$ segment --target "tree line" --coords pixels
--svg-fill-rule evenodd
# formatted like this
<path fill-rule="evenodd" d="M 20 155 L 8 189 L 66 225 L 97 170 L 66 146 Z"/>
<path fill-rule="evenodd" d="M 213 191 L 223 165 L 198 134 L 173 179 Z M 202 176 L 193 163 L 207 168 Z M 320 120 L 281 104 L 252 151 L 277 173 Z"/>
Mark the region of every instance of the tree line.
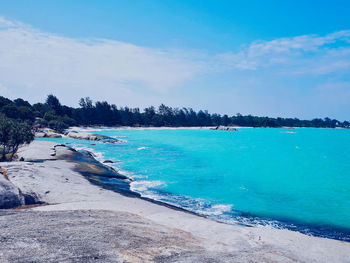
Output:
<path fill-rule="evenodd" d="M 163 126 L 174 127 L 185 126 L 183 127 L 202 126 L 220 126 L 271 127 L 321 127 L 334 128 L 339 127 L 346 128 L 350 128 L 350 124 L 347 120 L 342 122 L 335 119 L 325 118 L 317 118 L 310 120 L 301 120 L 297 118 L 276 118 L 237 114 L 233 116 L 215 114 L 211 114 L 206 111 L 201 110 L 197 112 L 190 108 L 175 108 L 167 106 L 163 104 L 156 108 L 152 106 L 141 110 L 138 108 L 118 107 L 105 101 L 96 101 L 95 103 L 88 97 L 80 99 L 78 108 L 62 105 L 57 97 L 53 95 L 49 95 L 44 103 L 36 103 L 32 105 L 27 101 L 20 98 L 13 100 L 0 96 L 0 112 L 8 118 L 20 120 L 36 127 L 49 127 L 61 132 L 70 126 L 81 125 L 87 126 L 92 125 L 115 126 L 151 126 L 158 127 Z"/>

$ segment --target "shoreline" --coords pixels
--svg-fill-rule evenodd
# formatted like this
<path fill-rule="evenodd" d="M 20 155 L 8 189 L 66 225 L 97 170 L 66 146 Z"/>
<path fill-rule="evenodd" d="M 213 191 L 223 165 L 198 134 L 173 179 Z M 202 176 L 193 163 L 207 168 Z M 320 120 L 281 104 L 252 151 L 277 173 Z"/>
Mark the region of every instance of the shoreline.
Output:
<path fill-rule="evenodd" d="M 181 129 L 186 130 L 211 130 L 215 131 L 216 130 L 212 128 L 218 127 L 216 126 L 200 126 L 186 127 L 188 126 L 174 127 L 163 126 L 161 127 L 148 127 L 120 126 L 73 126 L 68 129 L 71 130 L 76 130 L 86 132 L 113 130 L 169 130 L 177 130 Z M 222 126 L 224 127 L 228 127 L 236 129 L 283 129 L 287 130 L 300 129 L 335 129 L 346 130 L 350 129 L 350 128 L 338 127 L 330 128 L 332 127 L 288 127 L 284 126 L 280 127 L 267 127 L 239 126 Z M 219 130 L 217 131 L 221 131 L 223 130 Z"/>
<path fill-rule="evenodd" d="M 296 220 L 291 220 L 287 218 L 277 218 L 263 217 L 240 211 L 233 211 L 237 214 L 229 218 L 215 216 L 211 216 L 209 211 L 197 209 L 192 209 L 191 207 L 187 207 L 180 202 L 174 202 L 168 198 L 167 200 L 163 200 L 164 194 L 160 193 L 156 193 L 152 196 L 148 195 L 143 195 L 142 191 L 132 190 L 132 178 L 125 173 L 125 176 L 131 179 L 128 192 L 124 193 L 127 195 L 134 196 L 142 199 L 148 201 L 171 208 L 191 213 L 221 223 L 233 225 L 237 224 L 248 227 L 265 226 L 272 227 L 276 229 L 284 229 L 311 236 L 332 239 L 346 242 L 350 242 L 350 229 L 339 226 L 324 224 L 323 225 L 308 223 Z M 101 152 L 97 152 L 90 148 L 86 148 L 85 150 L 91 151 L 96 156 L 94 156 L 101 165 L 106 165 L 113 168 L 113 165 L 106 164 L 102 163 L 105 158 L 100 157 Z M 118 183 L 115 187 L 102 183 L 98 185 L 107 189 L 122 193 L 118 187 Z M 182 197 L 186 200 L 193 201 L 194 205 L 198 200 L 188 197 Z M 172 193 L 165 193 L 166 196 L 172 196 Z M 133 129 L 132 127 L 128 127 L 125 129 Z M 193 127 L 189 129 L 197 129 Z M 165 128 L 159 128 L 163 130 Z"/>
<path fill-rule="evenodd" d="M 35 191 L 41 199 L 49 205 L 22 210 L 34 217 L 38 214 L 63 216 L 58 211 L 66 212 L 73 215 L 81 211 L 95 211 L 98 215 L 110 211 L 114 213 L 130 213 L 138 216 L 142 220 L 150 220 L 150 229 L 155 228 L 159 225 L 176 231 L 176 233 L 187 240 L 189 236 L 196 239 L 202 250 L 193 256 L 203 253 L 214 253 L 219 262 L 239 262 L 243 261 L 262 262 L 346 262 L 350 251 L 350 243 L 335 240 L 309 236 L 300 233 L 287 230 L 272 229 L 268 227 L 249 227 L 238 225 L 230 225 L 221 223 L 183 211 L 177 210 L 138 198 L 131 198 L 99 187 L 89 182 L 86 177 L 77 172 L 77 168 L 88 173 L 86 166 L 97 179 L 102 171 L 89 163 L 84 166 L 83 162 L 74 163 L 62 157 L 72 154 L 67 152 L 67 148 L 54 143 L 37 141 L 26 147 L 19 153 L 26 161 L 32 159 L 33 163 L 25 162 L 15 162 L 2 165 L 8 172 L 10 180 L 17 186 L 25 191 Z M 0 253 L 9 253 L 0 248 Z M 116 178 L 121 181 L 126 178 Z M 155 255 L 159 253 L 151 252 Z"/>
<path fill-rule="evenodd" d="M 129 180 L 127 189 L 123 185 L 118 183 L 114 184 L 109 184 L 103 181 L 91 180 L 89 174 L 82 172 L 82 175 L 86 177 L 90 182 L 99 186 L 105 189 L 114 191 L 123 195 L 137 198 L 173 209 L 186 212 L 221 223 L 232 225 L 241 225 L 247 227 L 271 227 L 275 229 L 289 230 L 295 232 L 316 237 L 331 239 L 346 242 L 350 242 L 350 230 L 339 226 L 313 224 L 295 220 L 291 220 L 284 218 L 272 218 L 259 216 L 240 211 L 233 211 L 237 214 L 229 218 L 220 217 L 216 215 L 211 216 L 209 211 L 194 209 L 184 206 L 177 202 L 172 202 L 172 200 L 161 200 L 164 196 L 160 193 L 157 193 L 156 196 L 143 195 L 143 193 L 132 189 L 133 178 L 123 173 L 122 174 L 115 170 L 113 164 L 104 164 L 101 153 L 99 153 L 88 147 L 86 148 L 78 148 L 85 152 L 89 152 L 93 154 L 92 158 L 100 165 L 108 167 L 115 171 L 116 173 Z M 183 197 L 184 199 L 192 201 L 196 204 L 197 200 L 189 197 Z M 70 146 L 66 146 L 78 151 Z M 160 201 L 156 198 L 160 196 Z M 167 193 L 167 196 L 173 194 Z M 79 169 L 75 170 L 79 172 Z"/>

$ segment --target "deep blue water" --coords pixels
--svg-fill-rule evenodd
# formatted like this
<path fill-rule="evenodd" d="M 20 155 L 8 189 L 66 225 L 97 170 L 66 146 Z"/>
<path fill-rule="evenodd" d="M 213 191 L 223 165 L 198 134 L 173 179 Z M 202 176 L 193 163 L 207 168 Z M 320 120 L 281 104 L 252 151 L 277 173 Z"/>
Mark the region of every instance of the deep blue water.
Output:
<path fill-rule="evenodd" d="M 137 130 L 123 129 L 94 131 L 98 133 L 127 140 L 127 143 L 117 144 L 92 143 L 88 141 L 69 139 L 58 139 L 58 141 L 70 143 L 74 146 L 87 148 L 99 154 L 101 159 L 110 159 L 117 162 L 113 165 L 136 180 L 131 188 L 145 196 L 170 203 L 229 223 L 238 222 L 246 224 L 265 224 L 297 230 L 306 233 L 350 241 L 350 130 L 332 129 L 252 129 L 242 128 L 235 132 L 204 130 L 171 130 L 167 129 L 161 130 Z"/>

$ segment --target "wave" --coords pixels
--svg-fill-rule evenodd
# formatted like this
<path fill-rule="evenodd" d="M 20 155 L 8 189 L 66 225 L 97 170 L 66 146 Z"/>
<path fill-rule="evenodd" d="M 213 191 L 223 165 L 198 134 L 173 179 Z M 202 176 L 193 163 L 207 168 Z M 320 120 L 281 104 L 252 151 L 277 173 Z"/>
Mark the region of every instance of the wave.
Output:
<path fill-rule="evenodd" d="M 151 190 L 149 189 L 159 188 L 161 185 L 161 187 L 165 187 L 166 186 L 165 182 L 159 181 L 152 181 L 138 180 L 140 181 L 135 181 L 131 183 L 130 189 L 133 191 L 141 193 L 143 193 L 144 196 L 146 192 L 147 193 L 151 193 Z"/>
<path fill-rule="evenodd" d="M 265 227 L 277 229 L 286 229 L 299 232 L 308 235 L 316 236 L 350 242 L 350 229 L 339 228 L 329 225 L 307 224 L 302 222 L 294 221 L 283 218 L 266 218 L 251 214 L 246 212 L 235 210 L 233 204 L 219 204 L 198 198 L 192 198 L 188 196 L 173 194 L 161 189 L 166 186 L 166 183 L 161 181 L 155 181 L 139 180 L 131 183 L 131 190 L 141 194 L 141 196 L 172 205 L 223 223 L 259 227 Z"/>
<path fill-rule="evenodd" d="M 141 147 L 137 148 L 137 150 L 140 150 L 149 149 L 149 147 Z"/>

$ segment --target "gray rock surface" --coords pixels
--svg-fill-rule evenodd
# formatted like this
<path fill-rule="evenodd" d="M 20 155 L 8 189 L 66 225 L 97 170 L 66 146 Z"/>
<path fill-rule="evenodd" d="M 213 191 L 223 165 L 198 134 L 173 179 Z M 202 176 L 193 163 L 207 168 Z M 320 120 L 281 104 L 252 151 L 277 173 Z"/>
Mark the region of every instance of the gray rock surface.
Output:
<path fill-rule="evenodd" d="M 70 138 L 80 139 L 96 141 L 99 141 L 111 143 L 116 143 L 123 142 L 125 141 L 120 140 L 110 137 L 102 135 L 90 133 L 84 132 L 69 131 L 66 136 Z"/>
<path fill-rule="evenodd" d="M 168 228 L 136 215 L 124 212 L 95 211 L 91 210 L 75 211 L 42 212 L 34 211 L 11 211 L 0 211 L 0 237 L 1 247 L 0 254 L 1 262 L 113 262 L 226 262 L 240 262 L 244 255 L 224 253 L 209 252 L 201 246 L 199 240 L 189 234 L 177 229 Z"/>
<path fill-rule="evenodd" d="M 18 187 L 17 187 L 9 181 L 6 179 L 4 177 L 1 173 L 0 176 L 0 209 L 4 209 L 13 208 L 21 206 L 25 204 L 25 199 Z"/>

